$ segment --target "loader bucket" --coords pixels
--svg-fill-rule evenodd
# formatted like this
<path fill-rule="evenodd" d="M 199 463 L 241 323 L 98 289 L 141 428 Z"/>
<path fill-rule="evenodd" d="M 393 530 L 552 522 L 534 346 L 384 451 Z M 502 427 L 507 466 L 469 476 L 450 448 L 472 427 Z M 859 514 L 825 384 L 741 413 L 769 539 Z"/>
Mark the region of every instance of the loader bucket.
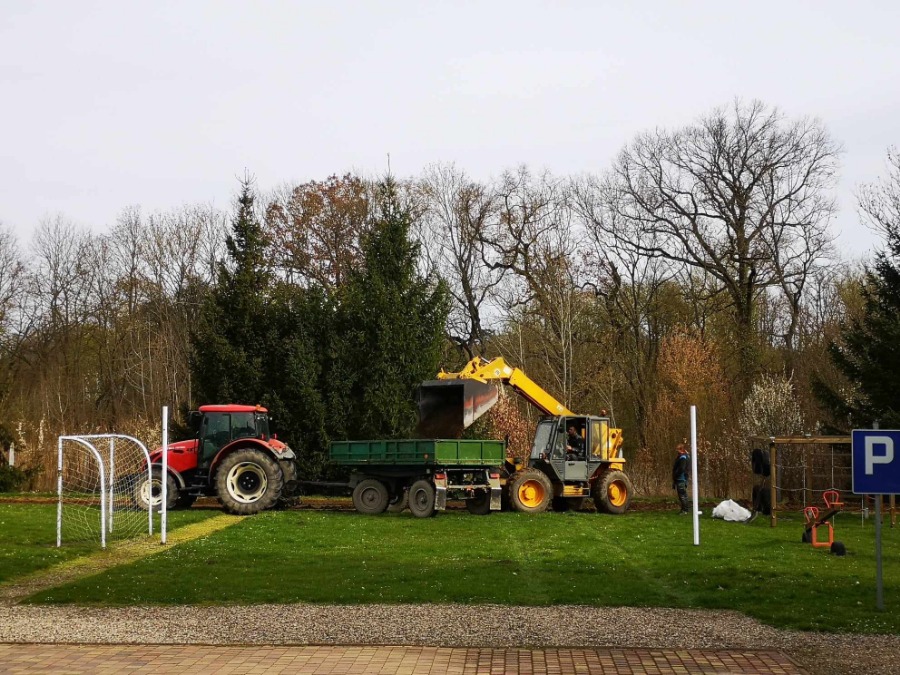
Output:
<path fill-rule="evenodd" d="M 421 438 L 459 438 L 463 431 L 497 402 L 499 393 L 496 386 L 475 380 L 453 379 L 451 380 L 435 380 L 423 382 L 418 388 L 417 397 L 419 420 L 417 431 Z"/>

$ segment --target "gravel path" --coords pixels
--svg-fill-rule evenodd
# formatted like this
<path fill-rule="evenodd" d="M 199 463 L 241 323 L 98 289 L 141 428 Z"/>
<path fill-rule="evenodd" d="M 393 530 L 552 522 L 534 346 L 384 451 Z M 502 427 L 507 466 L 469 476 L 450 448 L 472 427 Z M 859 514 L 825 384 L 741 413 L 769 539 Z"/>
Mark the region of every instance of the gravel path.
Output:
<path fill-rule="evenodd" d="M 297 604 L 288 605 L 97 608 L 46 606 L 0 606 L 0 642 L 174 644 L 358 644 L 499 647 L 621 647 L 780 650 L 812 673 L 900 673 L 900 636 L 868 636 L 793 632 L 774 629 L 737 613 L 670 609 L 594 608 L 577 606 L 527 607 L 444 605 L 382 605 L 340 606 Z"/>

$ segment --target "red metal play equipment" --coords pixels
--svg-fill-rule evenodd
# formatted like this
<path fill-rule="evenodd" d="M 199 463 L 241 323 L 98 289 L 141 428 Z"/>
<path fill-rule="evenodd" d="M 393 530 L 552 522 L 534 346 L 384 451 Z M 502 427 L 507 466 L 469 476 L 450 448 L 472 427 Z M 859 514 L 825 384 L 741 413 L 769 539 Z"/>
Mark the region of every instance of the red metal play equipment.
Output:
<path fill-rule="evenodd" d="M 820 517 L 818 508 L 814 506 L 809 506 L 804 509 L 804 514 L 806 518 L 804 535 L 802 539 L 804 543 L 811 543 L 813 547 L 822 548 L 830 548 L 834 542 L 834 533 L 831 519 L 843 509 L 844 504 L 840 500 L 840 493 L 836 490 L 824 491 L 823 496 L 827 511 Z M 818 541 L 818 527 L 827 527 L 827 541 Z"/>

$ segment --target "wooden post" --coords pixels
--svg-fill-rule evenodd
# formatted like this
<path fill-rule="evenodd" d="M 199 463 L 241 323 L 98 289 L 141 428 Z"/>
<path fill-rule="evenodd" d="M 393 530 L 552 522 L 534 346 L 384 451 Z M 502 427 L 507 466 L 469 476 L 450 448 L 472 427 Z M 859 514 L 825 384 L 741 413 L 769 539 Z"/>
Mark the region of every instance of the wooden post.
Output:
<path fill-rule="evenodd" d="M 770 497 L 771 507 L 770 526 L 774 528 L 777 523 L 776 509 L 777 501 L 777 491 L 776 487 L 777 481 L 777 451 L 775 443 L 773 441 L 770 445 Z"/>

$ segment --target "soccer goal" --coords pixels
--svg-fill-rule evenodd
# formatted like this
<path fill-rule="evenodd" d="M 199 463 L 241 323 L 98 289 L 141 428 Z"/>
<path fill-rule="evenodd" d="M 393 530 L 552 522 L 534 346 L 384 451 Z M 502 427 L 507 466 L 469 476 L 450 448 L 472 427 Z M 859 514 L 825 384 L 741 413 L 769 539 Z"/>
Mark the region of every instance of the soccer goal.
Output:
<path fill-rule="evenodd" d="M 150 455 L 144 443 L 134 437 L 122 434 L 61 435 L 58 440 L 58 472 L 57 547 L 61 546 L 64 539 L 67 543 L 99 541 L 104 549 L 110 540 L 120 540 L 153 534 L 153 509 L 140 508 L 140 490 L 154 490 L 154 486 Z M 144 495 L 146 504 L 159 495 Z M 160 500 L 162 510 L 166 504 Z"/>

